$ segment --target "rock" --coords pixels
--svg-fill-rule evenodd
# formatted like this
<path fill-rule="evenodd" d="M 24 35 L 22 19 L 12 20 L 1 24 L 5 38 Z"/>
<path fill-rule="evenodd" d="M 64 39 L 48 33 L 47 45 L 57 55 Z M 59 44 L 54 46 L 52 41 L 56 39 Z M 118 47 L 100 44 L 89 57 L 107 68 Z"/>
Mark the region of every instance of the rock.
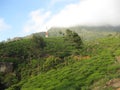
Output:
<path fill-rule="evenodd" d="M 120 64 L 120 56 L 116 56 L 117 63 L 118 61 Z"/>
<path fill-rule="evenodd" d="M 119 90 L 120 90 L 120 88 L 116 89 Z"/>
<path fill-rule="evenodd" d="M 5 62 L 0 62 L 0 72 L 7 73 L 14 71 L 13 70 L 13 63 Z"/>
<path fill-rule="evenodd" d="M 113 79 L 106 83 L 106 86 L 110 87 L 108 86 L 110 86 L 115 88 L 120 88 L 120 79 Z M 118 90 L 120 89 L 116 89 Z"/>

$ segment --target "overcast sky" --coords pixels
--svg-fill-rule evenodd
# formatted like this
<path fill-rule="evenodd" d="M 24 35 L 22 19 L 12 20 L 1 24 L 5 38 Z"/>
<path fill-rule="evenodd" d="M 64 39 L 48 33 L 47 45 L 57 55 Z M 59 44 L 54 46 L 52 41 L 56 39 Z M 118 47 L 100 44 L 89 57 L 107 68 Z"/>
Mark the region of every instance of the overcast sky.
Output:
<path fill-rule="evenodd" d="M 27 35 L 33 33 L 37 32 L 46 31 L 50 28 L 53 27 L 66 27 L 78 25 L 100 26 L 103 25 L 110 25 L 115 26 L 120 25 L 120 0 L 0 0 L 0 41 L 5 40 L 8 38 L 18 37 Z"/>

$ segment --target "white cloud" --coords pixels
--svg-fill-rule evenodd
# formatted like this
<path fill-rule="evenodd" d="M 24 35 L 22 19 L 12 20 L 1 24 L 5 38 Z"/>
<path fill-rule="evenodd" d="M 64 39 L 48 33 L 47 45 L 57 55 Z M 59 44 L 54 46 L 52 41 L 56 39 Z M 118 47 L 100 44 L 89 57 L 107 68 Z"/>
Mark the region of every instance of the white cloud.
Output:
<path fill-rule="evenodd" d="M 11 26 L 5 23 L 4 19 L 2 18 L 0 18 L 0 31 L 6 30 L 11 28 Z"/>
<path fill-rule="evenodd" d="M 23 28 L 27 31 L 25 32 L 29 31 L 28 32 L 32 30 L 41 31 L 46 30 L 45 28 L 47 25 L 48 29 L 55 26 L 56 27 L 67 27 L 77 25 L 112 25 L 117 26 L 115 25 L 120 25 L 120 8 L 119 3 L 120 5 L 120 0 L 80 0 L 78 3 L 74 4 L 70 4 L 65 6 L 61 11 L 56 14 L 53 14 L 51 15 L 50 11 L 46 12 L 44 12 L 40 10 L 35 11 L 31 12 L 30 17 L 32 18 L 28 22 L 25 28 Z M 61 1 L 59 0 L 52 0 L 55 2 Z"/>
<path fill-rule="evenodd" d="M 118 0 L 83 0 L 81 1 L 77 4 L 72 4 L 68 5 L 62 10 L 58 13 L 59 14 L 53 15 L 53 16 L 49 22 L 48 21 L 48 26 L 56 26 L 60 27 L 63 26 L 80 25 L 103 25 L 107 24 L 112 25 L 120 25 L 120 12 L 119 10 L 120 6 L 116 6 L 116 4 L 120 1 Z"/>
<path fill-rule="evenodd" d="M 29 18 L 30 17 L 28 21 L 25 25 L 23 29 L 23 32 L 26 33 L 35 32 L 42 31 L 43 30 L 43 26 L 44 26 L 46 21 L 50 16 L 50 12 L 49 11 L 47 12 L 43 12 L 45 11 L 40 9 L 38 10 L 33 11 L 29 14 Z"/>

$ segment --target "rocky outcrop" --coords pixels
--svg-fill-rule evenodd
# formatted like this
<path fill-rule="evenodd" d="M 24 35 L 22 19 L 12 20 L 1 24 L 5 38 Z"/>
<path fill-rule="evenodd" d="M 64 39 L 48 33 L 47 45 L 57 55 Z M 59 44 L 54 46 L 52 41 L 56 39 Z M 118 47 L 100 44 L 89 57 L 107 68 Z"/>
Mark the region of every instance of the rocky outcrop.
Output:
<path fill-rule="evenodd" d="M 120 56 L 116 56 L 116 59 L 119 64 L 120 62 Z"/>
<path fill-rule="evenodd" d="M 118 79 L 113 79 L 106 83 L 107 88 L 108 87 L 112 87 L 117 89 L 115 90 L 120 90 L 120 78 L 116 78 Z"/>
<path fill-rule="evenodd" d="M 13 63 L 4 62 L 0 62 L 0 72 L 7 73 L 14 71 L 13 70 Z"/>

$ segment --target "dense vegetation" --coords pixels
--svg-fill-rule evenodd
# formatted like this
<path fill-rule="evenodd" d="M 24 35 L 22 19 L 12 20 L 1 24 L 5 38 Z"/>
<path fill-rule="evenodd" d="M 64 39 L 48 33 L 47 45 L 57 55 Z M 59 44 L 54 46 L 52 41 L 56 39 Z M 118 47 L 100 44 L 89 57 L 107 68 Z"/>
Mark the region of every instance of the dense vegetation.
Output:
<path fill-rule="evenodd" d="M 0 62 L 13 62 L 14 64 L 14 68 L 13 72 L 7 73 L 0 73 L 0 86 L 5 86 L 0 89 L 7 88 L 7 90 L 114 90 L 119 87 L 115 87 L 108 85 L 109 86 L 106 85 L 109 80 L 116 79 L 120 78 L 120 58 L 118 58 L 120 55 L 120 42 L 119 44 L 120 39 L 119 35 L 115 37 L 116 36 L 109 36 L 105 38 L 99 39 L 92 41 L 87 42 L 82 40 L 77 33 L 67 30 L 66 34 L 61 37 L 42 38 L 38 35 L 33 35 L 33 37 L 28 39 L 23 39 L 15 41 L 7 42 L 1 42 L 0 45 Z"/>

